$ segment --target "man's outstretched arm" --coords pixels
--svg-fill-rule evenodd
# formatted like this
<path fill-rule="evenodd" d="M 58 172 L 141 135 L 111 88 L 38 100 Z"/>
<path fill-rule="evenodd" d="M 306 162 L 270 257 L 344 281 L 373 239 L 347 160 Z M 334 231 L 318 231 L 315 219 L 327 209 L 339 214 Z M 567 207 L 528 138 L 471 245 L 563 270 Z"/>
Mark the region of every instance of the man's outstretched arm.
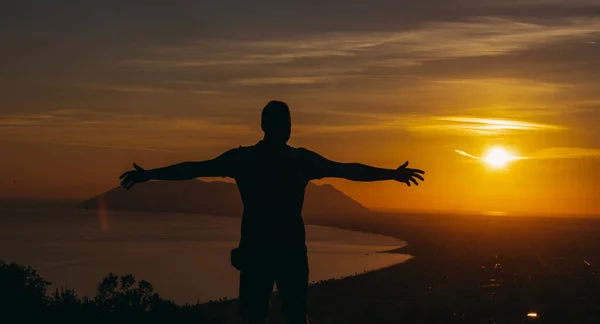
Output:
<path fill-rule="evenodd" d="M 394 174 L 395 170 L 391 169 L 375 167 L 359 163 L 344 163 L 329 161 L 328 172 L 324 176 L 343 178 L 354 181 L 372 181 L 391 180 Z"/>
<path fill-rule="evenodd" d="M 212 177 L 227 176 L 231 171 L 231 165 L 233 161 L 231 155 L 231 151 L 226 153 L 214 159 L 195 162 L 183 162 L 160 168 L 147 170 L 140 167 L 134 163 L 134 170 L 128 171 L 124 173 L 120 176 L 122 188 L 129 189 L 139 182 L 145 182 L 151 180 L 157 180 L 176 181 L 189 180 L 200 177 Z"/>
<path fill-rule="evenodd" d="M 342 178 L 354 181 L 376 181 L 393 180 L 405 183 L 409 186 L 412 184 L 418 185 L 417 180 L 424 181 L 423 175 L 425 171 L 418 169 L 408 168 L 408 161 L 396 169 L 391 169 L 375 167 L 359 163 L 342 163 L 329 160 L 313 152 L 306 150 L 307 157 L 315 178 L 331 177 Z"/>
<path fill-rule="evenodd" d="M 424 181 L 422 174 L 426 173 L 423 170 L 408 168 L 408 162 L 405 162 L 403 165 L 396 169 L 392 169 L 380 168 L 358 163 L 341 163 L 330 161 L 327 170 L 329 171 L 324 174 L 327 177 L 334 177 L 343 178 L 354 181 L 376 181 L 393 180 L 405 183 L 410 186 L 412 181 L 413 185 L 418 185 L 417 180 Z"/>

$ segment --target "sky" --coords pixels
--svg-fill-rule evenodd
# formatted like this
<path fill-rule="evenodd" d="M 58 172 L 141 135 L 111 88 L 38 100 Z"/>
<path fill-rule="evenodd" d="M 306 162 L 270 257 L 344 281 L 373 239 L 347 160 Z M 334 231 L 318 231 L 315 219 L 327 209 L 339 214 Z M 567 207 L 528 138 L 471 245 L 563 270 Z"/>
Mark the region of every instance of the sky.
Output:
<path fill-rule="evenodd" d="M 287 101 L 292 111 L 293 132 L 290 145 L 306 147 L 332 160 L 395 168 L 403 163 L 426 170 L 426 180 L 417 188 L 393 182 L 357 183 L 335 179 L 322 180 L 317 183 L 330 183 L 368 207 L 422 211 L 588 214 L 600 215 L 600 4 L 595 0 L 482 0 L 260 1 L 73 1 L 10 0 L 3 3 L 0 13 L 0 99 L 0 198 L 57 198 L 84 199 L 119 185 L 118 176 L 135 162 L 149 169 L 182 161 L 211 159 L 228 149 L 260 141 L 260 110 L 271 99 Z M 492 147 L 502 147 L 518 158 L 502 168 L 494 168 L 481 161 Z"/>

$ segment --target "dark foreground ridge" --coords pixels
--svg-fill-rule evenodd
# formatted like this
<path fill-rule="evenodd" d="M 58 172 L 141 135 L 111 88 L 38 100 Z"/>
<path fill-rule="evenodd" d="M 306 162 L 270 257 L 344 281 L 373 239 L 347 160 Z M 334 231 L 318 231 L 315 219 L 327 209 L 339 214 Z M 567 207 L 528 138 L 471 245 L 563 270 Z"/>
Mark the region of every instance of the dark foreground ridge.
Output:
<path fill-rule="evenodd" d="M 389 235 L 407 240 L 408 246 L 397 251 L 411 254 L 416 257 L 407 262 L 357 276 L 324 282 L 311 286 L 309 292 L 310 315 L 313 319 L 311 323 L 574 323 L 600 323 L 600 243 L 597 239 L 600 233 L 600 219 L 458 215 L 415 215 L 377 214 L 367 219 L 351 215 L 342 222 L 334 221 L 320 224 L 347 229 L 354 229 Z M 226 314 L 233 310 L 235 301 L 227 301 L 213 308 L 204 308 L 211 314 Z M 230 319 L 224 323 L 236 323 Z"/>
<path fill-rule="evenodd" d="M 569 219 L 522 217 L 497 217 L 483 216 L 374 214 L 367 218 L 356 215 L 320 223 L 345 229 L 355 229 L 394 236 L 407 240 L 410 244 L 399 252 L 412 254 L 416 257 L 404 263 L 380 270 L 338 280 L 330 280 L 312 285 L 309 290 L 309 303 L 311 323 L 575 323 L 600 323 L 600 243 L 597 239 L 600 233 L 600 221 L 593 219 Z M 62 323 L 238 323 L 235 300 L 223 300 L 203 304 L 178 306 L 155 295 L 148 283 L 134 282 L 131 276 L 117 277 L 110 275 L 99 283 L 99 294 L 93 299 L 77 298 L 71 290 L 44 298 L 44 282 L 31 271 L 15 265 L 3 264 L 0 271 L 0 303 L 3 315 L 11 312 L 23 320 L 43 316 L 44 321 L 55 319 Z M 272 323 L 284 323 L 280 315 L 277 298 L 273 298 Z"/>
<path fill-rule="evenodd" d="M 168 300 L 162 298 L 154 292 L 152 284 L 143 280 L 137 281 L 132 274 L 120 276 L 110 273 L 98 283 L 95 297 L 91 298 L 78 296 L 74 289 L 62 288 L 49 295 L 48 287 L 51 283 L 42 278 L 33 268 L 0 260 L 0 307 L 3 323 L 184 323 L 219 323 L 219 321 L 205 318 L 190 305 L 179 306 Z"/>

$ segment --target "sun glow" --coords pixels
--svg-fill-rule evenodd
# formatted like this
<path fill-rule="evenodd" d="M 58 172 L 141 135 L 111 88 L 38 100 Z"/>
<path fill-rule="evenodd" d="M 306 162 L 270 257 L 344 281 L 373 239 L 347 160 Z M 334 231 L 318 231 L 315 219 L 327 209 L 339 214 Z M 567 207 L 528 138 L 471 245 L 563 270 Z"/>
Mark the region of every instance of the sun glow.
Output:
<path fill-rule="evenodd" d="M 482 160 L 486 163 L 495 168 L 499 168 L 503 167 L 509 163 L 518 158 L 507 152 L 504 148 L 497 147 L 488 151 L 486 155 Z"/>

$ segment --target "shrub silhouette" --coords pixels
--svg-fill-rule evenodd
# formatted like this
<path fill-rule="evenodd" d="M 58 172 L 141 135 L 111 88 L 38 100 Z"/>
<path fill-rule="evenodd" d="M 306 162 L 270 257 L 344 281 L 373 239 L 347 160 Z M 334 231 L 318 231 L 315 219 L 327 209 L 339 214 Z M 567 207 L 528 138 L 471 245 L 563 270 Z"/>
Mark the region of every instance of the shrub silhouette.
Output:
<path fill-rule="evenodd" d="M 118 321 L 147 321 L 153 319 L 150 315 L 155 316 L 160 311 L 165 309 L 161 306 L 167 303 L 162 301 L 158 294 L 154 292 L 153 286 L 149 282 L 142 280 L 138 282 L 132 274 L 124 275 L 120 277 L 110 272 L 98 285 L 94 301 L 101 318 L 108 320 L 109 322 Z"/>
<path fill-rule="evenodd" d="M 109 323 L 113 324 L 124 323 L 168 323 L 172 322 L 185 323 L 215 323 L 207 320 L 194 305 L 177 306 L 174 302 L 162 298 L 155 292 L 151 283 L 143 280 L 137 281 L 132 274 L 120 276 L 110 273 L 97 284 L 96 296 L 92 299 L 78 296 L 74 289 L 64 288 L 56 289 L 54 293 L 47 295 L 47 289 L 51 283 L 42 278 L 33 268 L 0 260 L 0 314 L 16 323 L 36 323 L 43 322 L 74 323 Z"/>
<path fill-rule="evenodd" d="M 131 273 L 120 277 L 110 273 L 102 279 L 97 288 L 95 301 L 97 305 L 111 312 L 118 311 L 125 309 L 147 312 L 152 310 L 153 306 L 160 302 L 160 298 L 158 294 L 154 293 L 154 289 L 151 283 L 143 280 L 137 282 L 135 278 Z"/>
<path fill-rule="evenodd" d="M 87 297 L 80 298 L 73 289 L 65 288 L 61 287 L 60 290 L 58 289 L 51 295 L 47 299 L 45 312 L 49 318 L 60 319 L 61 323 L 78 323 L 93 322 L 88 317 L 95 317 L 98 315 L 94 303 Z"/>
<path fill-rule="evenodd" d="M 85 303 L 89 302 L 86 296 L 84 299 L 80 299 L 77 295 L 73 289 L 65 288 L 61 287 L 60 291 L 57 289 L 54 294 L 53 293 L 49 299 L 49 304 L 52 305 L 67 307 L 78 307 Z"/>
<path fill-rule="evenodd" d="M 31 318 L 41 314 L 46 304 L 46 290 L 50 283 L 42 278 L 34 269 L 14 263 L 10 263 L 0 260 L 0 308 L 3 314 L 20 314 L 24 317 Z"/>

